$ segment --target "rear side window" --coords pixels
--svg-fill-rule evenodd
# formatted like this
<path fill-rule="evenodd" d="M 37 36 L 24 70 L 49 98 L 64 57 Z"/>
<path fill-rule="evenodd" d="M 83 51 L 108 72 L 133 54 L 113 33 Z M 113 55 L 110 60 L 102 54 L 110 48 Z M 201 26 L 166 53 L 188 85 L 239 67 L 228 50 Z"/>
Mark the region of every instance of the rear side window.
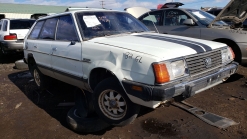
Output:
<path fill-rule="evenodd" d="M 33 24 L 35 21 L 36 20 L 10 20 L 10 30 L 23 29 L 30 29 Z"/>
<path fill-rule="evenodd" d="M 58 18 L 50 18 L 52 19 L 47 19 L 45 23 L 43 28 L 42 29 L 41 33 L 39 37 L 39 39 L 45 39 L 54 40 L 55 36 L 56 25 L 58 20 Z"/>
<path fill-rule="evenodd" d="M 31 39 L 37 39 L 39 35 L 41 29 L 43 25 L 44 21 L 39 21 L 34 27 L 28 38 Z"/>
<path fill-rule="evenodd" d="M 7 31 L 8 23 L 6 20 L 3 22 L 3 31 Z"/>
<path fill-rule="evenodd" d="M 56 40 L 69 41 L 78 41 L 77 35 L 76 33 L 74 24 L 70 15 L 65 15 L 67 16 L 61 16 L 58 23 L 57 31 L 56 36 Z"/>

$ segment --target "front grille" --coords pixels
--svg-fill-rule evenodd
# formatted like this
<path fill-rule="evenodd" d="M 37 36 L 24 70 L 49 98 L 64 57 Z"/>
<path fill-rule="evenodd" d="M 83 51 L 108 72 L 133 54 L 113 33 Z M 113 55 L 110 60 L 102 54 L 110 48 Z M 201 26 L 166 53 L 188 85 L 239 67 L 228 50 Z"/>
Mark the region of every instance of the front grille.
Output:
<path fill-rule="evenodd" d="M 192 56 L 185 58 L 190 75 L 192 76 L 202 72 L 207 71 L 218 66 L 222 64 L 222 61 L 221 50 L 217 50 L 215 51 L 208 52 L 201 54 Z"/>

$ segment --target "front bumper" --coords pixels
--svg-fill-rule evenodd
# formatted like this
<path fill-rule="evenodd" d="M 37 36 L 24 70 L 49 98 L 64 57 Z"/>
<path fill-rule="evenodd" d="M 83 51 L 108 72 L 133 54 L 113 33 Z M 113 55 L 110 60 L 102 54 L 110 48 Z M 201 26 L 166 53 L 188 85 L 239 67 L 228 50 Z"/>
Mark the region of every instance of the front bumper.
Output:
<path fill-rule="evenodd" d="M 196 79 L 190 80 L 192 79 L 188 79 L 178 82 L 169 83 L 162 86 L 152 86 L 134 82 L 126 80 L 122 81 L 122 83 L 125 89 L 128 94 L 141 99 L 144 101 L 164 101 L 172 98 L 173 97 L 177 96 L 182 94 L 185 97 L 189 97 L 193 95 L 203 91 L 217 85 L 221 83 L 227 78 L 229 77 L 236 72 L 239 63 L 233 62 L 232 63 L 225 66 L 216 72 L 211 74 L 199 77 Z M 141 88 L 142 89 L 135 89 L 136 87 Z"/>

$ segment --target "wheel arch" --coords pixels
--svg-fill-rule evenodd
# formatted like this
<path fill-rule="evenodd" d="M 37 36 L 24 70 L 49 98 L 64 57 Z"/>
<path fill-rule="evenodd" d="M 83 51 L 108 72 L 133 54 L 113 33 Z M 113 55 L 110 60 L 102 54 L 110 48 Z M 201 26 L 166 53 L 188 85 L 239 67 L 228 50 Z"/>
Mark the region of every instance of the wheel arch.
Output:
<path fill-rule="evenodd" d="M 30 65 L 31 65 L 35 64 L 35 60 L 33 54 L 32 53 L 28 53 L 27 56 L 27 57 L 26 61 L 29 69 L 30 69 Z M 32 63 L 32 61 L 33 61 L 33 62 Z"/>
<path fill-rule="evenodd" d="M 94 90 L 97 85 L 103 80 L 111 77 L 115 77 L 118 81 L 119 79 L 116 74 L 107 68 L 103 67 L 98 67 L 93 69 L 92 69 L 89 75 L 89 80 L 88 82 L 92 90 Z"/>

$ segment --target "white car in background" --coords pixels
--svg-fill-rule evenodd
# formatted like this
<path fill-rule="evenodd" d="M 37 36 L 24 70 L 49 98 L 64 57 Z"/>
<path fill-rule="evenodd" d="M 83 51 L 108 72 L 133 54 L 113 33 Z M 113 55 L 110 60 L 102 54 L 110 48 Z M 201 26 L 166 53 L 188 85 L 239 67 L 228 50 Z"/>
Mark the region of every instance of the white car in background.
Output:
<path fill-rule="evenodd" d="M 35 21 L 36 20 L 30 19 L 1 19 L 0 22 L 0 54 L 6 54 L 14 52 L 23 52 L 23 41 L 25 37 L 29 30 L 32 26 Z"/>

